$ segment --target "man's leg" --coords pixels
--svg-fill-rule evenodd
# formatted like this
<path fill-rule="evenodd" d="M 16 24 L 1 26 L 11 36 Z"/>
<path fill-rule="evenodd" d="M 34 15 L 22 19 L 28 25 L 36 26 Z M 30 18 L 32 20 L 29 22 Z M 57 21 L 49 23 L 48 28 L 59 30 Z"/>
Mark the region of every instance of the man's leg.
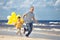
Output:
<path fill-rule="evenodd" d="M 20 31 L 20 35 L 22 35 L 21 28 L 19 29 Z"/>
<path fill-rule="evenodd" d="M 28 26 L 24 27 L 24 35 L 26 31 L 28 31 L 27 28 L 27 27 Z"/>
<path fill-rule="evenodd" d="M 26 28 L 24 28 L 24 35 L 26 31 Z"/>
<path fill-rule="evenodd" d="M 30 24 L 27 24 L 28 32 L 26 35 L 28 37 L 32 31 L 32 23 L 28 23 Z"/>

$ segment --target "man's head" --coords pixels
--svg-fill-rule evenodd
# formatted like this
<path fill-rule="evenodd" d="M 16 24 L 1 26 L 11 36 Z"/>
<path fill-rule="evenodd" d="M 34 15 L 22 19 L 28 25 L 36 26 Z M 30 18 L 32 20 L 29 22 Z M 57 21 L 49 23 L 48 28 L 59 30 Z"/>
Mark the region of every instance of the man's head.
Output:
<path fill-rule="evenodd" d="M 34 7 L 33 6 L 30 8 L 30 12 L 33 12 L 34 11 Z"/>

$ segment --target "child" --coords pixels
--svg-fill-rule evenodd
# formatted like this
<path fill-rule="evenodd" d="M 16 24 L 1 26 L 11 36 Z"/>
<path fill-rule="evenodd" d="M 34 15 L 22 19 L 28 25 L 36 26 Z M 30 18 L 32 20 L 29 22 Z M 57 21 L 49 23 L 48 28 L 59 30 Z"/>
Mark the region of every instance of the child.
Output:
<path fill-rule="evenodd" d="M 15 25 L 17 29 L 18 30 L 16 34 L 20 34 L 21 36 L 21 30 L 23 23 L 21 20 L 21 17 L 18 17 L 17 19 L 17 23 L 16 21 Z"/>

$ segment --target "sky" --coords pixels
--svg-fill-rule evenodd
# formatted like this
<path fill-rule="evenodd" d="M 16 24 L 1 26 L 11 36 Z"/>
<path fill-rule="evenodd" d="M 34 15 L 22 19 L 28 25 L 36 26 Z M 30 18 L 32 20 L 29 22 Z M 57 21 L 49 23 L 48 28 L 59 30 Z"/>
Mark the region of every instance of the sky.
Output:
<path fill-rule="evenodd" d="M 7 20 L 7 16 L 11 15 L 12 12 L 16 12 L 16 14 L 18 14 L 22 16 L 24 13 L 29 12 L 30 7 L 33 6 L 34 6 L 35 10 L 34 9 L 35 18 L 38 20 L 60 20 L 60 0 L 0 0 L 0 20 Z"/>

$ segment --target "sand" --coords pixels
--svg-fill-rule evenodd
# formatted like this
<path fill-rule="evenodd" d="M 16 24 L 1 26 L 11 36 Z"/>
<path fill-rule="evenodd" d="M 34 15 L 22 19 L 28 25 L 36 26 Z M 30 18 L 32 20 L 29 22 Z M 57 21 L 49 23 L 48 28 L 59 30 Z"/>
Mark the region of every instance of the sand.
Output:
<path fill-rule="evenodd" d="M 0 35 L 0 40 L 47 40 L 49 39 L 37 38 L 32 38 L 26 37 L 14 36 L 4 35 Z"/>

